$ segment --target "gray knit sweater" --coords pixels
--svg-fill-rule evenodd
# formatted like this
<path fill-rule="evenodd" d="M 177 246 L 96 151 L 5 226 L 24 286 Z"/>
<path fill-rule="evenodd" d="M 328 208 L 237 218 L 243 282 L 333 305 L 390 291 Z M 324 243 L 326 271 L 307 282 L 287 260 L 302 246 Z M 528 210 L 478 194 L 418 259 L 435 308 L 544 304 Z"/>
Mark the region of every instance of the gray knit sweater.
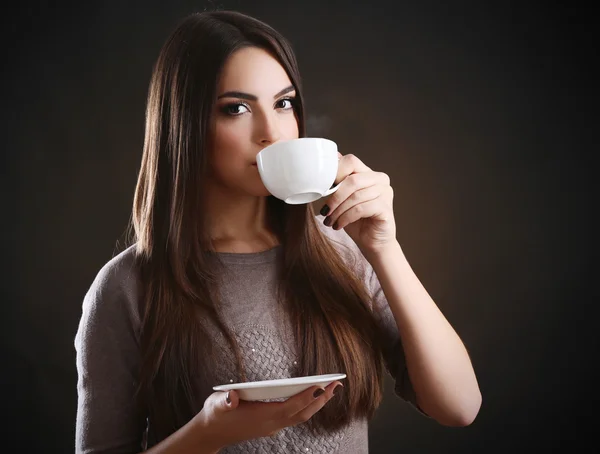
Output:
<path fill-rule="evenodd" d="M 107 262 L 100 270 L 84 298 L 81 317 L 75 341 L 78 382 L 78 403 L 76 425 L 76 453 L 136 453 L 142 451 L 144 434 L 148 428 L 148 438 L 152 444 L 152 427 L 147 428 L 147 418 L 132 402 L 140 359 L 139 348 L 140 314 L 138 310 L 139 280 L 134 264 L 134 245 Z M 228 283 L 221 290 L 224 318 L 240 345 L 249 381 L 295 377 L 298 358 L 286 315 L 280 308 L 275 297 L 276 283 L 276 259 L 280 246 L 264 252 L 243 254 L 220 252 L 219 257 L 226 266 L 223 281 Z M 366 420 L 357 420 L 336 433 L 326 433 L 306 424 L 284 429 L 273 437 L 255 439 L 223 449 L 222 453 L 328 453 L 361 454 L 368 453 L 368 428 Z M 395 393 L 414 405 L 414 393 L 406 371 L 403 352 L 395 321 L 374 272 L 355 244 L 343 230 L 338 231 L 322 226 L 322 217 L 317 215 L 317 222 L 345 259 L 364 281 L 373 297 L 373 310 L 387 340 L 384 356 L 387 370 L 395 380 Z M 212 386 L 234 381 L 235 365 L 227 351 L 225 339 L 216 329 L 212 335 L 215 348 L 223 350 L 222 361 L 207 365 L 199 372 L 197 380 L 202 402 L 212 392 Z"/>

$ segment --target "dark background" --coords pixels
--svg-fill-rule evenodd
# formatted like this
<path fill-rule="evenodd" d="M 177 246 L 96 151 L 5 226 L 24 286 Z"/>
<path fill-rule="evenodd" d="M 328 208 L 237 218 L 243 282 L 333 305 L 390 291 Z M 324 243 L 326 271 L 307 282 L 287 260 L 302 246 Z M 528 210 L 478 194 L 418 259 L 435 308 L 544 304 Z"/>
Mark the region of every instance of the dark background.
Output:
<path fill-rule="evenodd" d="M 468 347 L 480 382 L 484 402 L 477 420 L 468 428 L 445 428 L 425 418 L 391 395 L 391 382 L 386 382 L 386 398 L 370 428 L 371 453 L 512 452 L 513 448 L 531 446 L 534 451 L 571 451 L 575 442 L 587 437 L 599 399 L 591 389 L 598 345 L 593 310 L 598 301 L 592 266 L 592 217 L 599 203 L 591 196 L 592 158 L 598 151 L 594 63 L 599 58 L 589 23 L 592 13 L 581 8 L 504 2 L 412 2 L 256 1 L 60 2 L 26 2 L 2 15 L 2 160 L 1 165 L 3 277 L 1 299 L 1 404 L 4 417 L 2 445 L 15 444 L 8 452 L 62 453 L 73 452 L 77 378 L 73 343 L 84 294 L 101 266 L 117 251 L 128 220 L 142 148 L 145 99 L 152 66 L 167 35 L 185 14 L 206 8 L 237 9 L 267 21 L 289 38 L 296 49 L 304 80 L 310 134 L 335 139 L 343 153 L 356 153 L 369 167 L 389 173 L 394 188 L 399 240 L 417 274 Z"/>

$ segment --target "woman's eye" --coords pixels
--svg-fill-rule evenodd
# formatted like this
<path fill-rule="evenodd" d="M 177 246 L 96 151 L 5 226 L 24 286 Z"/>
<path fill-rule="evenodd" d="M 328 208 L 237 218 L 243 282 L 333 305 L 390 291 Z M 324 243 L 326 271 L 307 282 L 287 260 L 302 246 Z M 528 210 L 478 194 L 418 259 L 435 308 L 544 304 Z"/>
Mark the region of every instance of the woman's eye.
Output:
<path fill-rule="evenodd" d="M 229 104 L 225 106 L 222 108 L 222 112 L 228 115 L 233 116 L 237 116 L 249 111 L 248 107 L 245 104 L 241 103 L 232 103 L 234 104 Z"/>
<path fill-rule="evenodd" d="M 293 108 L 293 99 L 291 98 L 285 98 L 280 100 L 276 103 L 276 107 L 279 109 L 288 110 Z"/>

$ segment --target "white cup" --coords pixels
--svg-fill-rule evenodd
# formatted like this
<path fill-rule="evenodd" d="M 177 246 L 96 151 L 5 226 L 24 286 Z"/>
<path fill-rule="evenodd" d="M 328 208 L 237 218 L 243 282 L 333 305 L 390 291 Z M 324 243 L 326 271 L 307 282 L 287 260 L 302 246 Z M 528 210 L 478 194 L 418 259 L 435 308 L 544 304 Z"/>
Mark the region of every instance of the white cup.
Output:
<path fill-rule="evenodd" d="M 337 144 L 329 139 L 319 138 L 299 138 L 274 143 L 266 147 L 257 154 L 257 165 L 260 176 L 267 190 L 274 196 L 290 204 L 304 204 L 309 203 L 329 195 L 337 190 L 339 185 L 332 188 L 338 169 L 338 151 Z"/>

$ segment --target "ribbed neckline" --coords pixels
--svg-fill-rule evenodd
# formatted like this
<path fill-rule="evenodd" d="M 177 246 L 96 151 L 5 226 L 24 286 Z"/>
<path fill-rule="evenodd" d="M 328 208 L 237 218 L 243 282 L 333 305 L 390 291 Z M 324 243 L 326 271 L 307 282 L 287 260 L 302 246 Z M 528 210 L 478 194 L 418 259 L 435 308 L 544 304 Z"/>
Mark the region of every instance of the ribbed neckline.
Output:
<path fill-rule="evenodd" d="M 281 245 L 279 245 L 267 250 L 258 252 L 248 253 L 219 252 L 215 254 L 223 263 L 230 264 L 253 264 L 266 263 L 274 261 L 282 247 Z"/>

